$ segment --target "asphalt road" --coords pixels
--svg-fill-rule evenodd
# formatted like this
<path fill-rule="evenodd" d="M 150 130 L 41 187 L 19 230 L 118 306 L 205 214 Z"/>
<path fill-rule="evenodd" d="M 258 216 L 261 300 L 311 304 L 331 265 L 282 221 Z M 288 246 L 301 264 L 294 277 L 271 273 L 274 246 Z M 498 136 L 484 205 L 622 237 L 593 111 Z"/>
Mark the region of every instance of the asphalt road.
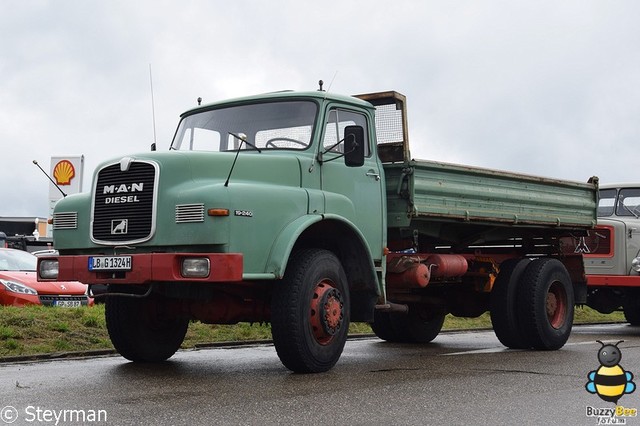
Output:
<path fill-rule="evenodd" d="M 547 352 L 508 350 L 502 347 L 491 331 L 443 333 L 431 344 L 424 346 L 389 344 L 374 338 L 349 341 L 338 364 L 328 373 L 313 375 L 292 374 L 281 365 L 272 345 L 180 351 L 168 362 L 157 365 L 136 365 L 116 356 L 85 359 L 5 364 L 0 369 L 0 422 L 15 420 L 16 425 L 57 424 L 268 425 L 441 425 L 514 424 L 549 425 L 596 425 L 600 419 L 587 416 L 588 407 L 613 409 L 614 405 L 585 390 L 588 373 L 599 368 L 598 352 L 601 346 L 596 340 L 612 343 L 622 340 L 620 366 L 637 376 L 632 380 L 640 382 L 640 328 L 624 325 L 576 326 L 567 345 L 559 351 Z M 617 404 L 629 408 L 640 408 L 640 390 L 622 395 Z M 625 420 L 627 424 L 640 424 L 638 417 L 613 417 L 615 421 Z"/>

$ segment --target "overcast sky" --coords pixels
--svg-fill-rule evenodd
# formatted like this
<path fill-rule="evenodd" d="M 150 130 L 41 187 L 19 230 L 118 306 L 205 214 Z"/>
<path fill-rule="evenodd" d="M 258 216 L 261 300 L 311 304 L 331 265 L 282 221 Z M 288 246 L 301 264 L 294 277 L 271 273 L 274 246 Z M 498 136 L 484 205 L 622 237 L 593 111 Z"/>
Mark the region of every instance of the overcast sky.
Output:
<path fill-rule="evenodd" d="M 156 137 L 160 151 L 168 148 L 181 112 L 196 105 L 198 96 L 208 103 L 226 98 L 286 89 L 315 91 L 321 78 L 333 93 L 352 94 L 395 89 L 407 96 L 412 157 L 472 165 L 584 182 L 595 174 L 605 183 L 640 180 L 637 162 L 640 143 L 640 1 L 369 1 L 131 1 L 3 0 L 0 27 L 0 216 L 47 216 L 49 182 L 31 162 L 36 159 L 47 171 L 52 156 L 85 155 L 84 191 L 90 191 L 92 170 L 103 160 L 147 150 L 154 138 L 149 69 L 151 65 L 155 104 Z"/>

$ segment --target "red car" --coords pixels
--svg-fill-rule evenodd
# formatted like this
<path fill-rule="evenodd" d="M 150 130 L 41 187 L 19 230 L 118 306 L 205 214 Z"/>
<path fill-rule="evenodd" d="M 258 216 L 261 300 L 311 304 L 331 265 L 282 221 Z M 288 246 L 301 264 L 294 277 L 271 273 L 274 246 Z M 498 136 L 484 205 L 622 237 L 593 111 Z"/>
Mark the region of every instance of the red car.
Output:
<path fill-rule="evenodd" d="M 7 305 L 20 306 L 32 304 L 38 304 L 50 306 L 69 307 L 78 307 L 93 304 L 93 300 L 88 297 L 88 286 L 79 282 L 38 282 L 36 272 L 37 256 L 25 251 L 0 247 L 0 305 Z"/>

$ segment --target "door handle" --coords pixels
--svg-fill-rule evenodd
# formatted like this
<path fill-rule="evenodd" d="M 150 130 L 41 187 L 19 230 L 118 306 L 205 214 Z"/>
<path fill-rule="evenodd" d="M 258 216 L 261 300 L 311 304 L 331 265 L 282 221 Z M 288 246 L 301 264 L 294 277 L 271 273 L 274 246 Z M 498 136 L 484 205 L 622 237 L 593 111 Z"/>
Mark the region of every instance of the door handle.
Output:
<path fill-rule="evenodd" d="M 374 177 L 376 181 L 379 181 L 380 179 L 380 175 L 372 169 L 368 171 L 367 170 L 366 176 L 373 177 Z"/>

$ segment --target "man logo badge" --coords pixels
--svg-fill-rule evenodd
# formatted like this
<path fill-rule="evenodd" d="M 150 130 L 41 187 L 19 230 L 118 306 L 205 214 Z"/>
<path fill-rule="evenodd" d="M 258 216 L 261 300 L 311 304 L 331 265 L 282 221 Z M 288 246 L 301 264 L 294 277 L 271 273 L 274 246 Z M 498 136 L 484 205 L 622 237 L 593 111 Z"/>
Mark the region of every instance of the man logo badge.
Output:
<path fill-rule="evenodd" d="M 121 220 L 112 220 L 111 223 L 111 234 L 114 235 L 123 234 L 127 234 L 128 230 L 128 219 L 123 219 Z"/>

